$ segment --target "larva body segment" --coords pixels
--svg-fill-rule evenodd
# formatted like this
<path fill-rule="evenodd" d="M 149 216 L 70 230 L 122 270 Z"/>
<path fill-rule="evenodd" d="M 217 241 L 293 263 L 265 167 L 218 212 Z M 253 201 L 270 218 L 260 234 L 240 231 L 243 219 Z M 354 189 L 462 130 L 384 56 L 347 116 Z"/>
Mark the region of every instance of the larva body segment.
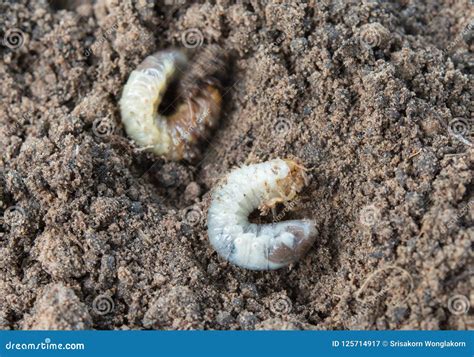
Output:
<path fill-rule="evenodd" d="M 248 216 L 257 207 L 263 210 L 274 207 L 276 203 L 283 203 L 293 199 L 306 183 L 306 176 L 302 167 L 291 160 L 276 159 L 266 162 L 242 167 L 231 172 L 224 183 L 213 192 L 211 204 L 208 213 L 208 235 L 211 244 L 222 257 L 234 264 L 244 268 L 255 270 L 270 270 L 280 268 L 298 260 L 307 252 L 314 242 L 317 232 L 314 220 L 293 220 L 261 225 L 249 222 Z"/>
<path fill-rule="evenodd" d="M 219 117 L 222 99 L 218 87 L 205 78 L 202 79 L 201 85 L 195 85 L 192 90 L 188 90 L 178 102 L 177 110 L 169 116 L 159 113 L 158 109 L 171 82 L 177 79 L 188 69 L 188 59 L 184 52 L 177 50 L 168 50 L 159 52 L 147 57 L 130 75 L 124 88 L 120 102 L 121 116 L 127 133 L 138 145 L 142 146 L 159 155 L 171 160 L 192 159 L 196 156 L 196 144 L 216 123 Z"/>

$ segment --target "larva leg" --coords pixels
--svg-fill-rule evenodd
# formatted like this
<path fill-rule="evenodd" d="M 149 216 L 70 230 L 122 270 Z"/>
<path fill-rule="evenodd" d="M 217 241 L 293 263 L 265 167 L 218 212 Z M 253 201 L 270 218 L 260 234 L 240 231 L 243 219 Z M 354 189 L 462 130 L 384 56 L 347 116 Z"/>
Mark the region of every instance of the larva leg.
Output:
<path fill-rule="evenodd" d="M 214 190 L 208 214 L 208 233 L 210 242 L 220 255 L 234 264 L 248 269 L 259 270 L 277 269 L 300 259 L 310 248 L 314 242 L 317 232 L 314 221 L 306 219 L 259 225 L 249 222 L 248 216 L 257 207 L 271 208 L 276 204 L 293 198 L 304 186 L 307 182 L 307 178 L 302 167 L 297 165 L 294 161 L 277 159 L 259 164 L 244 166 L 231 172 L 226 179 L 224 184 Z"/>
<path fill-rule="evenodd" d="M 177 98 L 178 106 L 176 112 L 168 116 L 163 115 L 158 112 L 158 108 L 170 83 L 185 73 L 189 65 L 186 55 L 178 50 L 169 50 L 156 53 L 146 58 L 131 74 L 124 88 L 120 102 L 121 115 L 127 134 L 139 145 L 149 149 L 156 154 L 171 160 L 192 159 L 196 154 L 196 145 L 200 139 L 206 135 L 209 130 L 217 121 L 220 113 L 221 103 L 220 91 L 215 84 L 217 80 L 207 73 L 203 73 L 204 78 L 194 78 L 196 82 L 193 88 L 191 86 L 192 80 L 186 75 L 186 90 L 181 92 L 183 99 Z"/>
<path fill-rule="evenodd" d="M 283 203 L 288 202 L 294 199 L 296 195 L 303 186 L 308 184 L 308 179 L 305 173 L 306 169 L 302 166 L 291 160 L 285 160 L 287 164 L 290 169 L 290 174 L 294 179 L 293 181 L 285 179 L 285 180 L 279 182 L 277 189 L 278 193 L 276 197 L 271 198 L 267 197 L 258 208 L 261 211 L 262 215 L 266 215 L 270 209 L 274 212 L 277 205 Z"/>
<path fill-rule="evenodd" d="M 274 214 L 275 212 L 276 206 L 281 203 L 283 203 L 287 201 L 285 198 L 281 197 L 276 197 L 278 198 L 274 198 L 267 200 L 258 207 L 258 208 L 261 212 L 262 215 L 267 215 L 271 209 Z"/>

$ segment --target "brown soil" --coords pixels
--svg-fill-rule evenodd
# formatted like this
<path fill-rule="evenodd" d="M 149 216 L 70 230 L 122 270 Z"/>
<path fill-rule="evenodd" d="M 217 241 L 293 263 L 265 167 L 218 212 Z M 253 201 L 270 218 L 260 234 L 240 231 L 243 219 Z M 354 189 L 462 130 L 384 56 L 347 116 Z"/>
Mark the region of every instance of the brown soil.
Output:
<path fill-rule="evenodd" d="M 473 316 L 465 312 L 466 303 L 473 303 L 472 247 L 474 239 L 473 171 L 474 155 L 471 136 L 453 136 L 453 120 L 472 126 L 473 49 L 472 7 L 467 0 L 377 2 L 373 1 L 239 1 L 215 0 L 203 4 L 186 1 L 104 0 L 97 3 L 23 0 L 0 4 L 1 38 L 14 28 L 22 30 L 23 44 L 0 47 L 1 210 L 4 220 L 0 233 L 0 327 L 6 329 L 387 329 L 464 329 L 474 326 Z M 182 44 L 182 36 L 195 27 L 203 35 L 203 44 L 219 43 L 229 55 L 224 111 L 218 128 L 203 147 L 199 162 L 167 162 L 135 147 L 124 133 L 117 104 L 127 76 L 149 53 Z M 296 265 L 273 272 L 253 272 L 234 267 L 219 258 L 207 242 L 206 213 L 213 185 L 234 166 L 278 157 L 294 157 L 311 169 L 313 179 L 286 217 L 311 217 L 318 221 L 320 235 L 307 256 Z"/>

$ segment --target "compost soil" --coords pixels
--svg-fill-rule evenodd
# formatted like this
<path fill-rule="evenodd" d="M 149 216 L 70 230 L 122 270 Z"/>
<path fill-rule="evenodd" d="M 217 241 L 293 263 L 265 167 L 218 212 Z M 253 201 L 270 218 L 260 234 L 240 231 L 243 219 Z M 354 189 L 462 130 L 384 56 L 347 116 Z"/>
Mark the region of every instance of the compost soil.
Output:
<path fill-rule="evenodd" d="M 469 1 L 244 1 L 215 0 L 204 3 L 175 0 L 152 2 L 143 0 L 53 1 L 2 1 L 0 6 L 1 52 L 1 136 L 0 327 L 4 329 L 464 329 L 474 327 L 468 304 L 473 304 L 472 248 L 474 235 L 472 116 L 473 58 L 472 6 Z M 223 89 L 224 103 L 219 125 L 205 141 L 196 162 L 168 162 L 136 146 L 124 133 L 118 105 L 122 89 L 131 71 L 152 52 L 173 47 L 188 47 L 196 53 L 209 44 L 220 44 L 228 59 Z M 280 219 L 313 218 L 320 230 L 315 244 L 303 260 L 278 271 L 256 272 L 235 267 L 218 257 L 207 241 L 206 216 L 212 189 L 232 168 L 279 157 L 298 159 L 309 171 L 311 182 L 290 207 L 279 207 Z"/>

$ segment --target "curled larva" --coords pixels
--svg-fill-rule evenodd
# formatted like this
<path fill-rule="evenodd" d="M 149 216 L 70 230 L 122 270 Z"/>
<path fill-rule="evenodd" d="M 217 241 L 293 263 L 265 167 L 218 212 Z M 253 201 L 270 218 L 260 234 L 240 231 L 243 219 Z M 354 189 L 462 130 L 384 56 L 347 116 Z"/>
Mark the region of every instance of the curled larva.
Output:
<path fill-rule="evenodd" d="M 276 159 L 267 162 L 245 166 L 234 170 L 228 175 L 223 184 L 217 187 L 212 194 L 212 199 L 208 213 L 208 234 L 211 245 L 223 258 L 240 267 L 255 270 L 267 270 L 280 268 L 298 260 L 307 252 L 314 242 L 317 232 L 315 222 L 307 219 L 286 221 L 266 224 L 257 224 L 249 222 L 249 215 L 257 208 L 264 212 L 273 207 L 278 203 L 283 203 L 293 199 L 296 195 L 307 183 L 307 177 L 302 166 L 291 160 Z"/>
<path fill-rule="evenodd" d="M 217 122 L 220 112 L 222 99 L 216 78 L 209 73 L 204 71 L 201 78 L 185 75 L 186 88 L 181 88 L 177 101 L 177 106 L 173 113 L 166 115 L 159 112 L 159 107 L 167 90 L 171 83 L 179 79 L 190 67 L 187 54 L 179 50 L 167 50 L 159 52 L 147 57 L 130 75 L 124 88 L 120 102 L 121 117 L 127 133 L 137 144 L 149 150 L 170 160 L 193 159 L 197 153 L 197 144 Z M 209 57 L 217 51 L 212 47 L 204 52 Z"/>

